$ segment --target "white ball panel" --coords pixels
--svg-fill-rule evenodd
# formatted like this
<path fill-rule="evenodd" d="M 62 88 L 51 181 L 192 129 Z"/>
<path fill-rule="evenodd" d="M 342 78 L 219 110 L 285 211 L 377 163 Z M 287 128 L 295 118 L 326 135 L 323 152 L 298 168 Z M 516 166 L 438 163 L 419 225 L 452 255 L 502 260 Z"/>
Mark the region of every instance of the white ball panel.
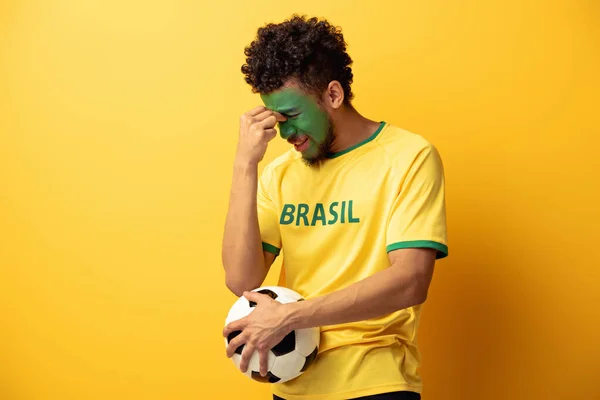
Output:
<path fill-rule="evenodd" d="M 296 350 L 305 357 L 309 356 L 320 343 L 320 332 L 319 328 L 307 328 L 305 329 L 300 329 L 296 330 Z"/>
<path fill-rule="evenodd" d="M 241 296 L 233 305 L 230 310 L 226 318 L 225 325 L 229 324 L 231 322 L 243 318 L 255 309 L 249 306 L 248 300 Z"/>
<path fill-rule="evenodd" d="M 294 303 L 298 300 L 296 300 L 294 299 L 285 294 L 282 294 L 278 296 L 279 297 L 275 300 L 283 304 Z"/>
<path fill-rule="evenodd" d="M 254 351 L 254 352 L 249 361 L 248 368 L 250 370 L 252 370 L 258 372 L 260 371 L 260 360 L 258 351 Z M 271 371 L 273 367 L 277 357 L 270 351 L 269 350 L 268 357 L 268 366 L 267 371 Z"/>
<path fill-rule="evenodd" d="M 300 373 L 301 370 L 304 365 L 306 359 L 303 355 L 296 351 L 292 351 L 292 352 L 276 358 L 275 362 L 271 371 L 275 375 L 281 379 L 280 383 L 281 382 L 297 377 Z"/>

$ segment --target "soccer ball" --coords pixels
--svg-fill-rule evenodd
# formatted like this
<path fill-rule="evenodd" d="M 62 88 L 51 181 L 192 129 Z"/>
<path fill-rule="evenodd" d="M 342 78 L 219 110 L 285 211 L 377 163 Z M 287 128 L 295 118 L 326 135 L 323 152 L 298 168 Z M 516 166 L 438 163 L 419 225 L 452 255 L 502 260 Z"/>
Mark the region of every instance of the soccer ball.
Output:
<path fill-rule="evenodd" d="M 282 383 L 293 379 L 303 374 L 316 358 L 320 341 L 320 329 L 312 328 L 293 330 L 268 352 L 268 371 L 265 377 L 260 375 L 259 358 L 257 350 L 252 354 L 245 375 L 256 381 L 264 383 Z M 264 286 L 251 291 L 268 295 L 282 304 L 305 300 L 302 296 L 293 290 L 278 286 Z M 226 319 L 225 325 L 246 316 L 252 312 L 256 304 L 241 296 L 232 306 Z M 242 351 L 245 345 L 240 345 L 231 358 L 238 369 L 240 365 Z M 238 330 L 230 333 L 225 340 L 225 345 L 242 332 Z"/>

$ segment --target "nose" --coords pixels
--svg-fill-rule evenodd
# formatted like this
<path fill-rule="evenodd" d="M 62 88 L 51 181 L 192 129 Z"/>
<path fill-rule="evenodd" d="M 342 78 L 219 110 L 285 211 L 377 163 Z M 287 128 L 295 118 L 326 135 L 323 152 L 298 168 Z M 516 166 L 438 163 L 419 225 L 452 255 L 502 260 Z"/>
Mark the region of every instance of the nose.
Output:
<path fill-rule="evenodd" d="M 297 132 L 296 128 L 292 124 L 287 121 L 283 122 L 279 122 L 280 129 L 280 135 L 282 139 L 286 140 L 292 135 L 297 133 Z"/>

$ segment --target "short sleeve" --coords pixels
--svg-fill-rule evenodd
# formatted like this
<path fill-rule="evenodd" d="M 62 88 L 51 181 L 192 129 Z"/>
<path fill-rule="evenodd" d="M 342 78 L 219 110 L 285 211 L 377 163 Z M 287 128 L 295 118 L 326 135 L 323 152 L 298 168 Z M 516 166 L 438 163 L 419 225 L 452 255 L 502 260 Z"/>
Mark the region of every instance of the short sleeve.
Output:
<path fill-rule="evenodd" d="M 258 181 L 257 196 L 257 212 L 260 232 L 263 250 L 270 252 L 278 256 L 281 249 L 281 240 L 278 217 L 277 207 L 273 200 L 270 190 L 273 177 L 273 170 L 270 166 L 266 166 Z"/>
<path fill-rule="evenodd" d="M 402 181 L 393 204 L 387 226 L 386 247 L 387 252 L 399 249 L 410 248 L 432 248 L 437 250 L 437 259 L 443 258 L 448 255 L 447 230 L 445 196 L 445 181 L 443 165 L 439 154 L 435 147 L 429 144 L 416 155 Z"/>

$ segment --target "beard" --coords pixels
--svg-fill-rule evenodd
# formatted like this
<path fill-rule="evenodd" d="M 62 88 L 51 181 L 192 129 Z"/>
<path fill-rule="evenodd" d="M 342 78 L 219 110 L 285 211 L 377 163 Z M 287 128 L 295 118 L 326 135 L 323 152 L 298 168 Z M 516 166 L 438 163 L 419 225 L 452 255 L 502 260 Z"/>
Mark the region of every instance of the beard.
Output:
<path fill-rule="evenodd" d="M 328 156 L 331 152 L 331 148 L 335 140 L 334 128 L 331 120 L 328 117 L 328 130 L 325 137 L 323 141 L 318 145 L 316 154 L 310 157 L 301 156 L 303 161 L 308 167 L 316 167 L 322 164 L 326 160 Z"/>

